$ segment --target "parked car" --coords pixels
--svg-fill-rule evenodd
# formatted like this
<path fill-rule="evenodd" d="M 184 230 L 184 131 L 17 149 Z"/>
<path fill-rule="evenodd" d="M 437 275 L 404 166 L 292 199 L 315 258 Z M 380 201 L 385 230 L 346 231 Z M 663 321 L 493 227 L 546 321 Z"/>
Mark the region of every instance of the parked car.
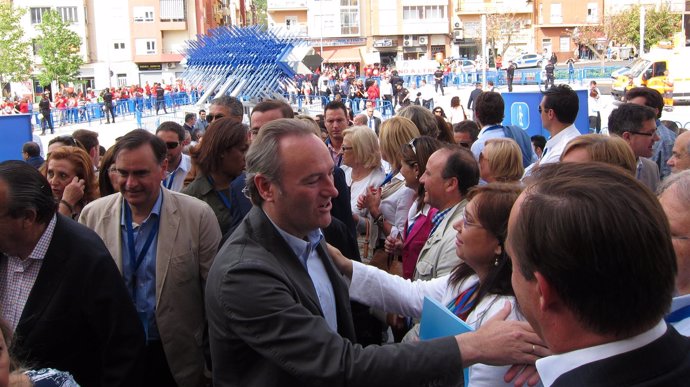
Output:
<path fill-rule="evenodd" d="M 516 67 L 517 68 L 538 67 L 542 67 L 543 61 L 543 57 L 540 55 L 532 53 L 528 53 L 526 54 L 522 54 L 513 59 L 512 60 Z"/>
<path fill-rule="evenodd" d="M 475 61 L 467 59 L 461 58 L 459 59 L 455 59 L 452 61 L 456 64 L 456 68 L 466 73 L 473 72 L 477 70 L 477 67 Z"/>

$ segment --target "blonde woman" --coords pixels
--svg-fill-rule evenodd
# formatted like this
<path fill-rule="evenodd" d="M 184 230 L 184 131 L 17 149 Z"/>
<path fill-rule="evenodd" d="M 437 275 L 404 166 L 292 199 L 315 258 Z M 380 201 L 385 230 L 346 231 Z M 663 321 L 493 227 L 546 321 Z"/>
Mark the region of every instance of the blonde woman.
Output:
<path fill-rule="evenodd" d="M 637 162 L 633 153 L 630 147 L 622 138 L 615 136 L 609 136 L 597 134 L 580 135 L 569 141 L 561 156 L 561 162 L 590 162 L 595 161 L 602 162 L 618 166 L 635 176 L 637 167 Z"/>
<path fill-rule="evenodd" d="M 350 168 L 345 169 L 346 184 L 350 187 L 351 207 L 354 221 L 357 226 L 358 242 L 362 259 L 367 263 L 371 260 L 378 237 L 378 233 L 374 223 L 374 219 L 370 217 L 367 209 L 357 207 L 357 201 L 360 195 L 366 194 L 368 187 L 378 187 L 384 180 L 386 176 L 381 166 L 381 153 L 378 139 L 374 131 L 364 125 L 347 128 L 343 133 L 343 143 L 341 149 L 343 164 Z"/>
<path fill-rule="evenodd" d="M 518 144 L 514 140 L 507 138 L 496 138 L 487 140 L 479 156 L 480 178 L 487 183 L 498 182 L 519 182 L 524 173 L 521 150 Z"/>

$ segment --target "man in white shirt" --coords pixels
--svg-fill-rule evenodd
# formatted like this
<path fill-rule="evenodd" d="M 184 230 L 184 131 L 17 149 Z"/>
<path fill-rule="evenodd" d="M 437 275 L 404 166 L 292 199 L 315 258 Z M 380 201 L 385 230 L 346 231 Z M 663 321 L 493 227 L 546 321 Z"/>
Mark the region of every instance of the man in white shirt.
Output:
<path fill-rule="evenodd" d="M 678 296 L 673 299 L 670 314 L 666 317 L 666 321 L 673 325 L 683 335 L 690 336 L 690 169 L 670 175 L 664 180 L 659 190 L 659 201 L 669 221 L 672 241 L 676 255 L 676 260 L 678 268 L 678 274 L 676 278 L 676 289 Z"/>
<path fill-rule="evenodd" d="M 166 159 L 168 160 L 167 173 L 166 178 L 162 181 L 162 185 L 169 190 L 180 192 L 184 185 L 184 180 L 191 168 L 191 157 L 182 153 L 183 147 L 183 143 L 185 139 L 185 129 L 177 123 L 172 121 L 168 121 L 160 124 L 156 131 L 156 136 L 165 142 L 167 150 Z"/>
<path fill-rule="evenodd" d="M 567 85 L 561 85 L 553 86 L 543 93 L 543 97 L 539 106 L 539 110 L 543 127 L 549 132 L 550 138 L 547 142 L 543 152 L 542 156 L 538 162 L 540 166 L 550 163 L 554 163 L 559 161 L 560 157 L 568 142 L 581 134 L 574 124 L 579 110 L 579 100 L 575 91 Z"/>
<path fill-rule="evenodd" d="M 426 108 L 431 110 L 434 105 L 434 98 L 436 94 L 432 85 L 427 84 L 426 80 L 421 80 L 419 91 L 421 92 L 422 105 Z"/>
<path fill-rule="evenodd" d="M 510 216 L 506 246 L 513 265 L 512 284 L 523 314 L 554 354 L 536 361 L 536 365 L 544 386 L 685 386 L 690 378 L 690 341 L 664 322 L 663 318 L 671 303 L 677 270 L 670 229 L 661 207 L 653 194 L 631 175 L 614 166 L 592 163 L 558 163 L 539 167 L 531 176 L 526 188 L 514 205 Z"/>

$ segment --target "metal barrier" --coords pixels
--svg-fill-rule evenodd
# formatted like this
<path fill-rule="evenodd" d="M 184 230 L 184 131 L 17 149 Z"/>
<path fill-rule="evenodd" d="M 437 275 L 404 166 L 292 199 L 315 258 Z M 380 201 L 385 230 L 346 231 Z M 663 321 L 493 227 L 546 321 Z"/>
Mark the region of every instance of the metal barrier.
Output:
<path fill-rule="evenodd" d="M 90 124 L 95 121 L 102 123 L 105 118 L 104 103 L 89 103 L 83 106 L 70 108 L 58 109 L 57 108 L 51 109 L 50 119 L 55 127 L 83 123 Z M 155 110 L 156 102 L 156 98 L 152 96 L 117 100 L 114 106 L 115 117 L 128 116 L 136 116 L 138 124 L 142 118 L 156 116 Z M 193 93 L 179 92 L 177 93 L 169 93 L 164 95 L 164 102 L 166 109 L 170 109 L 174 113 L 180 106 L 189 105 L 193 105 L 198 99 L 198 93 Z M 39 111 L 32 111 L 34 123 L 40 127 Z"/>

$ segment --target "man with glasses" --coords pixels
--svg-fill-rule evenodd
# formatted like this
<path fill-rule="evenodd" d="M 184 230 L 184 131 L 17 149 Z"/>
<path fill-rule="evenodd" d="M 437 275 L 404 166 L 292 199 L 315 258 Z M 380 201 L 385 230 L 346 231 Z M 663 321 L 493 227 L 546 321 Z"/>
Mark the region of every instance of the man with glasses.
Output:
<path fill-rule="evenodd" d="M 95 231 L 102 239 L 122 273 L 122 277 L 133 301 L 146 334 L 147 342 L 145 352 L 140 361 L 141 368 L 145 373 L 139 381 L 141 385 L 160 386 L 203 386 L 205 365 L 203 340 L 206 325 L 203 295 L 207 274 L 218 248 L 221 237 L 220 227 L 213 211 L 206 203 L 192 197 L 164 189 L 161 185 L 167 174 L 167 145 L 163 140 L 143 129 L 137 129 L 126 134 L 115 144 L 114 153 L 119 192 L 91 202 L 82 211 L 79 221 Z"/>
<path fill-rule="evenodd" d="M 244 109 L 241 101 L 234 97 L 225 95 L 216 98 L 211 101 L 208 114 L 206 115 L 206 119 L 209 124 L 213 122 L 216 119 L 225 117 L 231 119 L 235 122 L 240 123 L 243 121 Z"/>
<path fill-rule="evenodd" d="M 637 160 L 637 169 L 636 176 L 638 180 L 655 192 L 660 180 L 659 169 L 656 163 L 648 158 L 652 156 L 654 143 L 660 139 L 657 134 L 656 117 L 656 112 L 652 108 L 645 106 L 629 103 L 620 105 L 617 109 L 612 111 L 609 117 L 608 122 L 609 133 L 613 135 L 618 135 L 626 141 L 632 150 Z"/>
<path fill-rule="evenodd" d="M 182 153 L 183 145 L 185 138 L 185 129 L 177 123 L 172 121 L 167 121 L 160 124 L 156 131 L 156 136 L 161 139 L 165 143 L 167 150 L 166 156 L 167 164 L 167 174 L 162 184 L 165 188 L 176 192 L 180 192 L 184 186 L 185 179 L 191 168 L 191 156 Z"/>
<path fill-rule="evenodd" d="M 541 117 L 542 125 L 550 134 L 550 138 L 547 142 L 537 165 L 559 162 L 560 157 L 568 142 L 582 133 L 574 125 L 579 109 L 579 99 L 574 90 L 567 85 L 561 84 L 550 88 L 542 93 L 543 96 L 538 109 Z"/>
<path fill-rule="evenodd" d="M 662 179 L 672 173 L 671 168 L 668 162 L 673 153 L 674 143 L 677 137 L 675 133 L 663 124 L 660 120 L 664 106 L 663 96 L 657 90 L 646 87 L 639 87 L 630 89 L 626 93 L 626 102 L 647 106 L 655 110 L 656 114 L 657 135 L 659 136 L 659 140 L 655 143 L 651 160 L 657 164 Z"/>

